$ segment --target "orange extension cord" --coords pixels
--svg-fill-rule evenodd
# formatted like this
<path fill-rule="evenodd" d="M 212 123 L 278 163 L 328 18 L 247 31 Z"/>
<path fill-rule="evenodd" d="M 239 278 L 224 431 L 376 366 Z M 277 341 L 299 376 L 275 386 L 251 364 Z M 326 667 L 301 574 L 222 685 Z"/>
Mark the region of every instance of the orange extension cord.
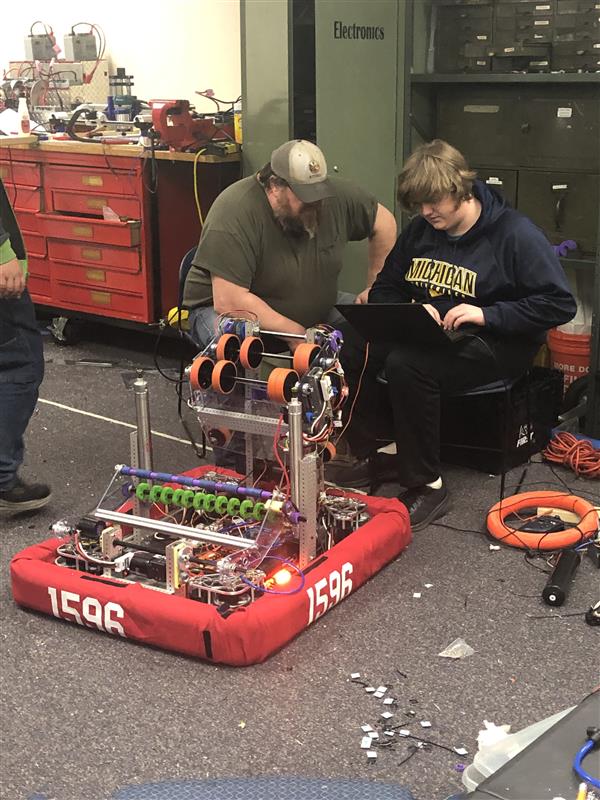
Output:
<path fill-rule="evenodd" d="M 559 432 L 553 438 L 543 452 L 543 456 L 549 461 L 561 464 L 569 467 L 579 476 L 600 479 L 600 450 L 594 448 L 589 441 L 579 439 L 567 432 Z"/>

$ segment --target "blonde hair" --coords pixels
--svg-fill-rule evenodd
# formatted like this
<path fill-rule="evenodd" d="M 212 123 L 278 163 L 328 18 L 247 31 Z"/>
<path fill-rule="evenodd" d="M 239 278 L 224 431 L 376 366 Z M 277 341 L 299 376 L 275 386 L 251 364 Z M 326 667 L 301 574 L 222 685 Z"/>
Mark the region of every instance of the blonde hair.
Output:
<path fill-rule="evenodd" d="M 466 160 L 460 151 L 441 139 L 436 139 L 417 148 L 406 161 L 399 176 L 397 196 L 400 204 L 404 209 L 413 212 L 418 211 L 421 203 L 435 203 L 447 196 L 454 196 L 457 208 L 463 200 L 470 199 L 476 172 L 470 170 Z"/>

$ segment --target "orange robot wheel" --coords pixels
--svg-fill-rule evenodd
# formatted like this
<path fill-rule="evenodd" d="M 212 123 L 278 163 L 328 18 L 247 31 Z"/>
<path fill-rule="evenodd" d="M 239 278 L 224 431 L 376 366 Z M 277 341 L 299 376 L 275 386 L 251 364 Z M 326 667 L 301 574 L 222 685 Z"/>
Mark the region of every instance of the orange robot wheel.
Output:
<path fill-rule="evenodd" d="M 294 370 L 283 368 L 274 368 L 270 374 L 267 383 L 267 396 L 271 401 L 279 403 L 288 403 L 292 396 L 292 391 L 299 379 L 298 373 Z"/>
<path fill-rule="evenodd" d="M 208 356 L 199 356 L 192 362 L 189 375 L 190 384 L 193 390 L 204 390 L 211 386 L 212 377 L 214 366 L 214 362 Z"/>
<path fill-rule="evenodd" d="M 232 392 L 236 383 L 237 373 L 235 364 L 229 360 L 219 360 L 214 366 L 211 384 L 213 389 L 218 392 L 224 394 L 228 394 Z"/>
<path fill-rule="evenodd" d="M 300 375 L 305 374 L 310 368 L 319 351 L 318 345 L 310 343 L 301 343 L 296 349 L 293 356 L 293 369 Z"/>
<path fill-rule="evenodd" d="M 239 355 L 241 365 L 246 369 L 255 369 L 261 364 L 264 348 L 262 340 L 258 337 L 246 337 L 241 344 Z"/>
<path fill-rule="evenodd" d="M 216 358 L 218 361 L 223 360 L 231 361 L 235 362 L 239 356 L 240 350 L 240 339 L 234 334 L 229 333 L 221 335 L 216 344 Z"/>

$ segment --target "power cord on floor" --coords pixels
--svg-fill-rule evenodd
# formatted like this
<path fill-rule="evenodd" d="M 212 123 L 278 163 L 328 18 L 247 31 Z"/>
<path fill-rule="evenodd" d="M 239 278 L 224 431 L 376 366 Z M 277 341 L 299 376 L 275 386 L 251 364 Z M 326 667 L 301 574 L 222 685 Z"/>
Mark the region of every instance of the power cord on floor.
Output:
<path fill-rule="evenodd" d="M 556 434 L 551 440 L 543 452 L 543 456 L 549 461 L 567 466 L 575 472 L 578 477 L 593 478 L 600 478 L 600 450 L 596 449 L 588 440 L 576 438 L 572 433 L 562 431 Z"/>

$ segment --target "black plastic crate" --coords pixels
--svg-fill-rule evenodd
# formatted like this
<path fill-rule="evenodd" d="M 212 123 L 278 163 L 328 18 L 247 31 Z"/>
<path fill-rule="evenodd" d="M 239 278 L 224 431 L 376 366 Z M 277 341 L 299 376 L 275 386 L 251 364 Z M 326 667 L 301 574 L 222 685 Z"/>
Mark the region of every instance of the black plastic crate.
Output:
<path fill-rule="evenodd" d="M 532 366 L 528 376 L 524 376 L 507 389 L 502 386 L 496 390 L 483 393 L 474 392 L 444 398 L 442 402 L 441 427 L 441 456 L 443 461 L 468 467 L 492 474 L 498 474 L 526 462 L 530 456 L 544 448 L 550 439 L 552 428 L 556 425 L 562 401 L 563 385 L 563 373 L 557 370 Z"/>

